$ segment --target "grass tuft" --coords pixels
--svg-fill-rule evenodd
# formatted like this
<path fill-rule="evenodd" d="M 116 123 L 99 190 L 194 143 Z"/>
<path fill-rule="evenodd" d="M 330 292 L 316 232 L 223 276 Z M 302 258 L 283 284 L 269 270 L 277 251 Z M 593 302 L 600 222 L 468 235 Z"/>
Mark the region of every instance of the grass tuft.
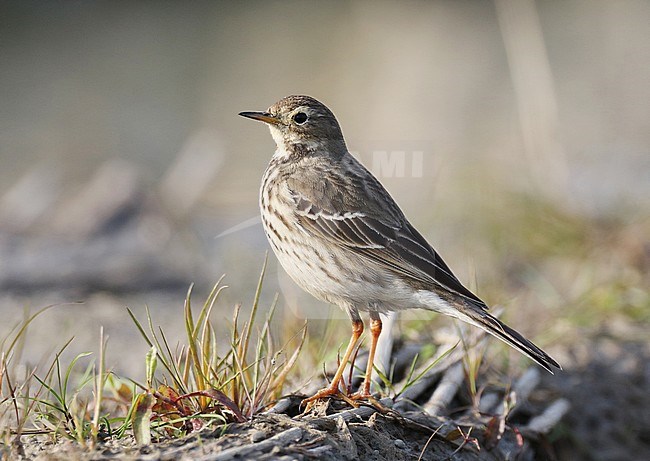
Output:
<path fill-rule="evenodd" d="M 273 338 L 271 326 L 277 302 L 277 296 L 260 321 L 260 300 L 266 267 L 265 260 L 248 317 L 242 322 L 242 306 L 235 305 L 231 333 L 219 338 L 210 317 L 225 287 L 219 279 L 199 309 L 194 309 L 193 286 L 189 288 L 184 303 L 185 342 L 172 350 L 163 329 L 155 327 L 150 310 L 146 308 L 146 319 L 142 323 L 128 307 L 127 312 L 150 349 L 145 356 L 145 384 L 126 378 L 121 378 L 106 369 L 107 338 L 101 328 L 97 366 L 90 352 L 79 353 L 67 366 L 60 359 L 72 342 L 72 337 L 59 349 L 48 367 L 25 369 L 23 378 L 18 377 L 20 350 L 25 341 L 29 324 L 51 307 L 44 308 L 19 323 L 0 343 L 0 452 L 14 453 L 23 435 L 42 435 L 54 441 L 65 437 L 91 449 L 99 441 L 112 437 L 118 439 L 132 433 L 138 444 L 147 445 L 155 439 L 180 436 L 206 428 L 225 427 L 231 423 L 244 421 L 270 406 L 283 394 L 288 375 L 296 363 L 306 339 L 306 324 L 281 345 Z"/>
<path fill-rule="evenodd" d="M 140 443 L 150 443 L 145 434 L 148 421 L 153 432 L 169 434 L 194 432 L 204 427 L 245 421 L 266 408 L 282 395 L 287 376 L 295 364 L 305 341 L 306 325 L 301 328 L 297 342 L 292 338 L 278 348 L 270 330 L 277 299 L 271 305 L 265 318 L 256 331 L 257 315 L 260 308 L 260 298 L 266 267 L 265 261 L 247 320 L 241 325 L 241 305 L 235 306 L 231 338 L 225 339 L 217 338 L 216 331 L 211 322 L 211 313 L 224 287 L 221 278 L 215 285 L 195 318 L 192 296 L 193 286 L 189 289 L 184 306 L 184 318 L 187 344 L 173 353 L 162 329 L 154 329 L 150 312 L 147 308 L 148 332 L 130 309 L 129 314 L 151 350 L 147 358 L 147 379 L 145 385 L 138 385 L 142 391 L 137 395 L 132 413 L 134 428 Z M 161 377 L 156 377 L 155 368 L 159 361 L 165 371 Z M 219 347 L 228 343 L 227 350 L 221 354 Z M 293 348 L 289 353 L 285 352 L 293 342 Z"/>

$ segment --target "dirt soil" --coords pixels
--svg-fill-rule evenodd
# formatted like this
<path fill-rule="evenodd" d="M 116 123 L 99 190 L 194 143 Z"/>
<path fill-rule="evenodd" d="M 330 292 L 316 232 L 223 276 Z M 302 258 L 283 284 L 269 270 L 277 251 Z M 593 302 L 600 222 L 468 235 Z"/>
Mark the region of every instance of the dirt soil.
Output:
<path fill-rule="evenodd" d="M 297 419 L 284 415 L 271 414 L 261 415 L 250 422 L 230 427 L 223 436 L 220 432 L 196 434 L 181 440 L 169 441 L 142 448 L 135 447 L 133 440 L 111 441 L 94 451 L 86 451 L 71 443 L 62 443 L 55 445 L 25 446 L 26 458 L 44 460 L 98 460 L 102 459 L 149 460 L 225 460 L 244 459 L 267 460 L 379 460 L 416 460 L 422 454 L 422 460 L 446 460 L 451 458 L 461 460 L 492 460 L 505 459 L 502 450 L 480 451 L 468 446 L 459 449 L 460 444 L 447 440 L 440 435 L 427 442 L 436 429 L 407 419 L 373 413 L 369 418 L 354 419 L 348 422 L 338 419 L 313 418 Z M 509 445 L 513 445 L 514 434 L 510 433 L 505 436 L 510 439 Z M 528 455 L 519 459 L 533 459 L 531 451 L 527 450 Z M 441 424 L 431 418 L 430 423 Z"/>
<path fill-rule="evenodd" d="M 608 334 L 602 335 L 594 341 L 586 341 L 573 348 L 575 368 L 551 377 L 544 377 L 542 387 L 548 388 L 550 392 L 563 395 L 571 402 L 572 410 L 565 415 L 553 446 L 558 458 L 564 460 L 578 460 L 609 461 L 650 460 L 650 343 L 646 340 L 621 340 L 619 335 Z M 640 333 L 642 338 L 647 335 L 647 330 Z"/>

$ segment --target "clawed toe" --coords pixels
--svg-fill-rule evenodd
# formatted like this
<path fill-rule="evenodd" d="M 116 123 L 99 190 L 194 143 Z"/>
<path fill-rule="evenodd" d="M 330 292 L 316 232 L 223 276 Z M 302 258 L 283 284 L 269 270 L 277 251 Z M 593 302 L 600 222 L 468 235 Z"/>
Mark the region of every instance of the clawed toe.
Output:
<path fill-rule="evenodd" d="M 301 403 L 301 407 L 303 406 L 307 409 L 304 411 L 309 411 L 316 401 L 326 398 L 337 396 L 342 396 L 338 388 L 328 387 L 317 392 L 317 393 L 310 397 L 303 399 Z"/>
<path fill-rule="evenodd" d="M 362 405 L 369 405 L 384 414 L 390 410 L 383 405 L 371 394 L 363 389 L 349 395 L 344 394 L 337 388 L 333 388 L 329 387 L 321 390 L 312 396 L 304 399 L 301 403 L 300 407 L 304 407 L 303 414 L 309 413 L 317 402 L 320 400 L 331 398 L 333 397 L 345 401 L 351 406 L 356 408 Z"/>
<path fill-rule="evenodd" d="M 367 392 L 358 391 L 348 396 L 349 399 L 354 401 L 361 400 L 368 400 L 373 398 L 372 394 L 371 394 Z"/>

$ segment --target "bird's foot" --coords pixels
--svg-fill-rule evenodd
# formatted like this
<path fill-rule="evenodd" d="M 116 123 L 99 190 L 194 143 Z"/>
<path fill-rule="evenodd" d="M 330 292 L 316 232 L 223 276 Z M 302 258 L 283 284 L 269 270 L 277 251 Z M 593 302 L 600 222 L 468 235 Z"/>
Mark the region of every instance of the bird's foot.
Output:
<path fill-rule="evenodd" d="M 354 393 L 353 393 L 348 396 L 349 399 L 354 401 L 359 400 L 368 400 L 373 398 L 372 394 L 370 392 L 362 390 L 360 390 Z"/>
<path fill-rule="evenodd" d="M 338 387 L 333 387 L 332 386 L 322 389 L 312 396 L 307 398 L 303 399 L 300 405 L 305 407 L 304 413 L 309 412 L 316 402 L 320 400 L 325 398 L 338 397 L 344 397 L 342 393 L 339 391 Z"/>
<path fill-rule="evenodd" d="M 348 396 L 350 400 L 367 400 L 372 399 L 372 395 L 370 392 L 370 383 L 364 379 L 364 381 L 357 392 L 353 393 Z"/>
<path fill-rule="evenodd" d="M 348 396 L 345 400 L 352 405 L 356 407 L 360 406 L 362 403 L 370 406 L 380 413 L 385 414 L 389 412 L 391 409 L 385 406 L 371 394 L 368 392 L 359 391 Z"/>

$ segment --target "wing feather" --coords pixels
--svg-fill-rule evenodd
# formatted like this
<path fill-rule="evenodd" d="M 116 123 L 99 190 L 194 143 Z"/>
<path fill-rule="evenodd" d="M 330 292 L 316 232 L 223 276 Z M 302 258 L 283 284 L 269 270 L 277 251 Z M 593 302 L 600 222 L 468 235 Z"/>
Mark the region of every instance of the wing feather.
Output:
<path fill-rule="evenodd" d="M 483 309 L 488 309 L 483 301 L 462 285 L 439 255 L 417 231 L 406 220 L 387 223 L 375 216 L 369 216 L 359 211 L 340 212 L 330 211 L 315 205 L 306 196 L 292 190 L 292 196 L 296 205 L 296 212 L 299 224 L 304 229 L 328 240 L 344 246 L 354 252 L 380 264 L 398 275 L 426 285 L 436 285 L 470 300 Z"/>

